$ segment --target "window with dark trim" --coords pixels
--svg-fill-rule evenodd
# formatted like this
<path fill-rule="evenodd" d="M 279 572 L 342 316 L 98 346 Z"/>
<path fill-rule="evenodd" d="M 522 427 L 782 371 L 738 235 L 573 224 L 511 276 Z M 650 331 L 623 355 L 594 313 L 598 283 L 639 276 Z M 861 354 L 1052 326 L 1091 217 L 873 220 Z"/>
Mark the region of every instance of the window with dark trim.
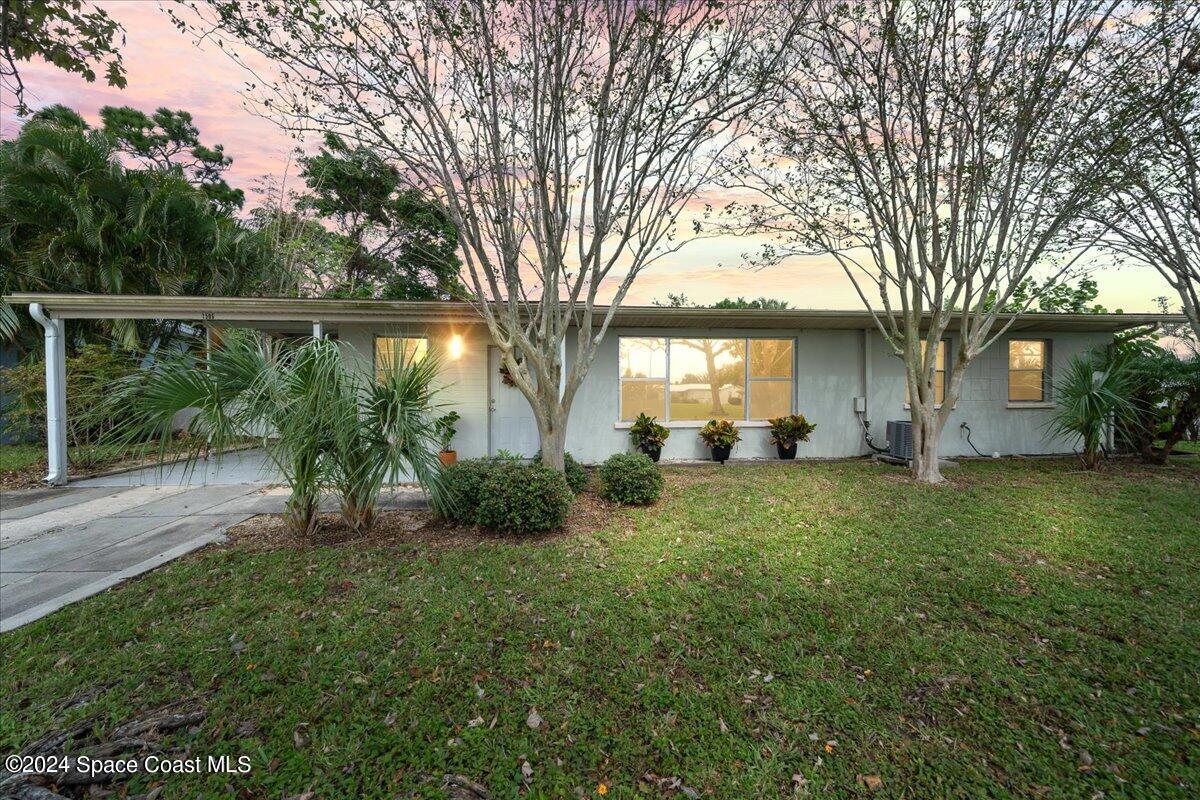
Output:
<path fill-rule="evenodd" d="M 620 337 L 618 346 L 619 416 L 621 421 L 633 421 L 641 412 L 668 421 L 705 421 L 715 418 L 739 420 L 763 420 L 792 413 L 794 391 L 794 339 L 740 338 L 716 338 Z"/>
<path fill-rule="evenodd" d="M 1008 356 L 1008 398 L 1010 402 L 1045 402 L 1047 395 L 1048 342 L 1044 340 L 1010 340 Z"/>

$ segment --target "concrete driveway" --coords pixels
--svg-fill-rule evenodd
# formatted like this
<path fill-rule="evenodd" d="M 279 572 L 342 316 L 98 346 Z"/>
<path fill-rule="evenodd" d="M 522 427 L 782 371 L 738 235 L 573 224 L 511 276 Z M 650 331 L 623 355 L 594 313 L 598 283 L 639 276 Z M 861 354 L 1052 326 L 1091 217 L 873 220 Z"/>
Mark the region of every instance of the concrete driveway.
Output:
<path fill-rule="evenodd" d="M 273 485 L 277 478 L 260 450 L 247 450 L 185 470 L 181 467 L 149 468 L 77 482 L 65 487 L 6 492 L 0 498 L 0 632 L 11 630 L 223 538 L 229 528 L 255 515 L 282 512 L 289 490 Z M 398 487 L 381 498 L 382 508 L 424 508 L 424 496 L 414 487 Z M 322 510 L 337 510 L 334 498 L 327 498 Z"/>

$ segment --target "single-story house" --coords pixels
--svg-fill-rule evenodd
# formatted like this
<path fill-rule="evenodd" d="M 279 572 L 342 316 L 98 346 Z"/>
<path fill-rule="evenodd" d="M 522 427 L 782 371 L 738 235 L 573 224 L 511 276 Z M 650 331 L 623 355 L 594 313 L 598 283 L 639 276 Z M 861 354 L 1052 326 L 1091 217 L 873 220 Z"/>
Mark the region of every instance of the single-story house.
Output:
<path fill-rule="evenodd" d="M 673 432 L 663 451 L 663 460 L 703 459 L 709 454 L 695 433 L 714 416 L 734 419 L 743 432 L 733 458 L 773 458 L 766 419 L 796 411 L 818 426 L 799 456 L 817 458 L 855 457 L 869 453 L 862 422 L 868 422 L 877 442 L 883 439 L 887 420 L 908 418 L 902 362 L 892 354 L 866 310 L 745 310 L 624 306 L 617 313 L 574 403 L 567 434 L 567 450 L 584 463 L 597 463 L 614 453 L 630 449 L 629 426 L 641 412 L 655 416 Z M 332 336 L 368 359 L 382 359 L 395 348 L 441 350 L 445 391 L 441 398 L 462 416 L 452 445 L 464 459 L 505 451 L 532 456 L 538 449 L 538 433 L 525 397 L 502 380 L 498 352 L 473 306 L 456 302 L 145 296 L 23 293 L 8 296 L 9 303 L 26 305 L 46 330 L 50 386 L 61 387 L 65 319 L 171 319 L 219 327 L 247 327 L 275 333 Z M 962 393 L 942 438 L 944 456 L 974 455 L 974 447 L 989 455 L 1071 453 L 1073 442 L 1048 437 L 1046 425 L 1054 405 L 1053 388 L 1056 372 L 1073 356 L 1112 342 L 1115 333 L 1137 326 L 1176 321 L 1173 315 L 1032 313 L 1024 315 L 967 370 Z M 51 481 L 65 481 L 65 396 L 55 387 L 49 400 Z M 951 361 L 959 341 L 952 326 L 937 356 L 940 367 Z"/>

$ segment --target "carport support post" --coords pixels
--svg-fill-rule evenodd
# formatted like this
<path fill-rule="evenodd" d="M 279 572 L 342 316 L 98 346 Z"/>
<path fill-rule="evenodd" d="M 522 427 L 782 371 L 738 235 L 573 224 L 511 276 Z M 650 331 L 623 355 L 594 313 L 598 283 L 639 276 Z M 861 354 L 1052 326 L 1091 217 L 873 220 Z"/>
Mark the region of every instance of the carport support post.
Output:
<path fill-rule="evenodd" d="M 63 320 L 49 317 L 40 303 L 30 304 L 30 315 L 44 328 L 46 386 L 48 473 L 44 480 L 49 485 L 65 485 L 67 481 L 67 430 L 65 352 L 65 326 Z"/>

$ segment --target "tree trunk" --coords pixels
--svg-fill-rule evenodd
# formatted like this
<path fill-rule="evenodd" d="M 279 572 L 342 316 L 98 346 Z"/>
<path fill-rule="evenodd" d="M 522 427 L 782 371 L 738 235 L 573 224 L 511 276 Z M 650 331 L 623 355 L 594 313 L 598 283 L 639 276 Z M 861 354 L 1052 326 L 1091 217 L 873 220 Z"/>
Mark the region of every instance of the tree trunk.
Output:
<path fill-rule="evenodd" d="M 932 405 L 927 407 L 917 403 L 911 403 L 911 410 L 913 433 L 913 456 L 911 466 L 913 478 L 918 481 L 935 485 L 945 481 L 940 471 L 938 456 L 942 425 L 938 415 Z"/>
<path fill-rule="evenodd" d="M 541 463 L 562 473 L 565 468 L 565 447 L 567 414 L 557 403 L 555 408 L 545 413 L 535 413 L 538 422 L 541 457 Z"/>

